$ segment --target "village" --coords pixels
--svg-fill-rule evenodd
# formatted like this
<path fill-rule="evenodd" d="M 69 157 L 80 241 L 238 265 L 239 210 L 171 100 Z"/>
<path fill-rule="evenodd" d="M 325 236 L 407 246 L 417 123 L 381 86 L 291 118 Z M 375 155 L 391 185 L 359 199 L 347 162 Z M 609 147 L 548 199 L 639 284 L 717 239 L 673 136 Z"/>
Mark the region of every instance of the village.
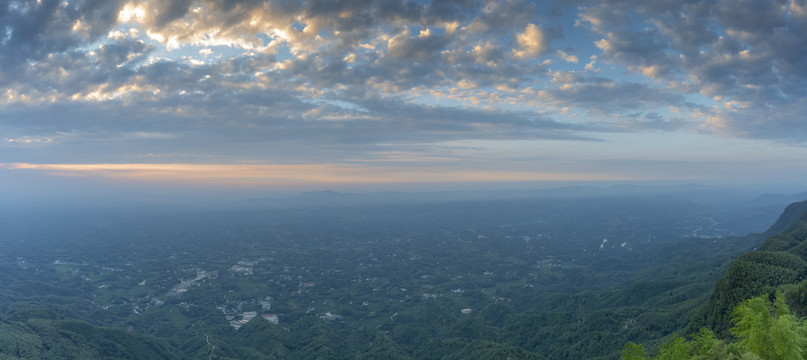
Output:
<path fill-rule="evenodd" d="M 430 266 L 425 265 L 428 258 L 413 249 L 401 250 L 384 253 L 368 253 L 360 263 L 340 263 L 345 268 L 316 269 L 309 266 L 295 266 L 289 263 L 280 263 L 278 255 L 238 259 L 228 264 L 219 260 L 217 269 L 210 266 L 203 268 L 184 263 L 177 269 L 164 271 L 175 275 L 162 278 L 151 275 L 130 262 L 118 266 L 94 264 L 84 261 L 55 260 L 51 263 L 62 273 L 77 277 L 89 284 L 91 304 L 102 311 L 121 315 L 129 313 L 120 320 L 173 309 L 187 313 L 203 308 L 214 308 L 222 319 L 236 331 L 255 318 L 286 329 L 289 325 L 283 318 L 313 313 L 321 321 L 368 321 L 377 325 L 387 322 L 394 322 L 399 313 L 406 313 L 408 307 L 423 301 L 449 302 L 458 314 L 471 316 L 474 307 L 479 307 L 491 302 L 507 301 L 506 297 L 496 296 L 496 289 L 514 282 L 493 281 L 499 271 L 483 270 L 462 273 L 448 272 L 449 267 L 435 263 Z M 415 270 L 411 276 L 383 272 L 390 262 L 405 264 Z M 545 266 L 560 266 L 551 256 L 533 263 L 532 270 Z M 534 286 L 517 279 L 519 288 Z M 538 236 L 522 236 L 518 239 L 541 238 Z M 395 241 L 405 244 L 411 243 L 411 239 Z M 346 288 L 367 289 L 359 293 Z M 531 270 L 528 265 L 524 270 L 528 274 Z M 346 296 L 345 289 L 352 295 Z M 527 279 L 535 279 L 534 274 Z"/>
<path fill-rule="evenodd" d="M 631 289 L 623 284 L 644 274 L 636 271 L 653 259 L 646 256 L 666 247 L 670 240 L 682 233 L 708 234 L 712 221 L 695 213 L 690 219 L 667 222 L 641 218 L 652 211 L 632 212 L 620 218 L 597 207 L 575 207 L 575 213 L 558 212 L 557 207 L 534 205 L 526 212 L 521 203 L 506 203 L 494 211 L 454 205 L 439 213 L 438 221 L 416 211 L 361 209 L 333 211 L 300 211 L 213 213 L 183 218 L 162 218 L 142 223 L 127 215 L 90 226 L 95 233 L 71 238 L 71 245 L 58 248 L 44 246 L 52 237 L 15 246 L 20 249 L 9 252 L 11 266 L 3 272 L 25 282 L 0 291 L 18 291 L 27 302 L 9 306 L 38 306 L 48 302 L 48 311 L 37 312 L 58 318 L 62 314 L 108 329 L 125 329 L 126 333 L 172 340 L 171 346 L 195 354 L 192 358 L 207 358 L 217 354 L 240 354 L 236 358 L 295 352 L 293 359 L 328 353 L 326 344 L 349 342 L 355 351 L 392 341 L 404 352 L 408 345 L 425 343 L 436 334 L 465 339 L 465 344 L 479 334 L 502 332 L 522 335 L 522 327 L 536 326 L 537 332 L 545 321 L 561 327 L 571 315 L 576 325 L 618 320 L 620 331 L 633 331 L 641 322 L 632 315 L 636 306 L 599 318 L 596 311 L 575 316 L 581 307 L 593 309 Z M 730 238 L 696 236 L 686 241 L 706 248 L 698 254 L 734 249 Z M 677 284 L 678 271 L 671 267 L 650 287 L 662 291 Z M 529 314 L 522 323 L 513 323 L 515 314 Z M 680 214 L 689 215 L 689 209 L 675 208 Z M 717 274 L 715 265 L 706 274 Z"/>

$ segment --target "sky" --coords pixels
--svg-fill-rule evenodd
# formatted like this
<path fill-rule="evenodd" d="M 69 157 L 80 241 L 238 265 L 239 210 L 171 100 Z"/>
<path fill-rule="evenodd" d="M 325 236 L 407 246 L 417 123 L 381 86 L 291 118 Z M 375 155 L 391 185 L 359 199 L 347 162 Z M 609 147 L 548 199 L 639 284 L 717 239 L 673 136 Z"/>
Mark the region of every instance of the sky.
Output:
<path fill-rule="evenodd" d="M 772 1 L 736 0 L 469 1 L 337 0 L 12 0 L 0 2 L 0 182 L 7 192 L 49 190 L 142 187 L 244 189 L 450 189 L 463 184 L 521 184 L 564 181 L 684 181 L 804 182 L 807 173 L 807 0 Z"/>

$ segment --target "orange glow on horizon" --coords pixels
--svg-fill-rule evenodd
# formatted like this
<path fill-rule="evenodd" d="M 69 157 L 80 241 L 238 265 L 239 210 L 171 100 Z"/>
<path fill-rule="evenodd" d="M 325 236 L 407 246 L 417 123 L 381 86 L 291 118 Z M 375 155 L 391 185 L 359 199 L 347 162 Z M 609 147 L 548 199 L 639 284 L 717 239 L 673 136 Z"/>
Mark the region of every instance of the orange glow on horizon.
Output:
<path fill-rule="evenodd" d="M 267 185 L 324 184 L 381 184 L 406 183 L 485 182 L 565 181 L 627 180 L 606 175 L 566 173 L 543 173 L 524 171 L 490 171 L 459 169 L 450 169 L 439 167 L 412 167 L 370 166 L 355 164 L 199 164 L 177 163 L 85 164 L 52 164 L 8 163 L 0 166 L 8 170 L 39 171 L 54 176 L 101 178 L 154 182 L 182 183 L 218 185 Z"/>

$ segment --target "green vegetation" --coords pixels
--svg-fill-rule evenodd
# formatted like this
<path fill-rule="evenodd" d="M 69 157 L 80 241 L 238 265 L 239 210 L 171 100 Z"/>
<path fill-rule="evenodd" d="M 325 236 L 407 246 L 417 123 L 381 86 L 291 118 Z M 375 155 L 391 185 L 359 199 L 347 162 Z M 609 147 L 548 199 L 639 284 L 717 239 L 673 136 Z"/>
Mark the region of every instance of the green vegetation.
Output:
<path fill-rule="evenodd" d="M 134 214 L 110 212 L 0 217 L 0 340 L 0 358 L 179 359 L 606 359 L 618 359 L 625 343 L 660 344 L 672 333 L 685 331 L 695 308 L 705 320 L 714 285 L 735 257 L 747 262 L 748 271 L 764 272 L 773 279 L 747 291 L 758 294 L 799 279 L 806 267 L 798 253 L 779 250 L 740 256 L 762 241 L 758 236 L 730 237 L 710 210 L 695 202 L 664 199 L 600 199 L 568 200 L 464 202 L 455 204 L 256 211 Z M 795 284 L 783 290 L 785 301 L 797 314 L 807 309 L 807 284 Z M 644 357 L 637 344 L 635 356 Z"/>
<path fill-rule="evenodd" d="M 782 233 L 771 235 L 756 250 L 742 255 L 730 265 L 725 276 L 717 282 L 714 292 L 708 305 L 702 309 L 693 321 L 693 328 L 705 326 L 712 329 L 722 336 L 726 336 L 730 325 L 732 309 L 745 300 L 761 294 L 773 295 L 778 291 L 783 291 L 791 288 L 804 279 L 807 268 L 807 240 L 807 202 L 792 204 L 785 211 L 782 218 L 792 221 L 786 228 L 781 220 L 773 227 L 784 228 Z M 807 305 L 803 296 L 794 294 L 788 304 L 802 312 Z"/>
<path fill-rule="evenodd" d="M 732 321 L 736 325 L 729 330 L 735 338 L 729 342 L 717 339 L 711 330 L 703 328 L 688 341 L 680 336 L 675 336 L 660 346 L 658 354 L 652 358 L 647 356 L 643 346 L 628 342 L 622 353 L 622 360 L 640 360 L 644 359 L 661 360 L 683 360 L 687 359 L 706 360 L 744 359 L 779 360 L 797 360 L 807 358 L 807 324 L 803 318 L 798 318 L 792 314 L 780 295 L 772 302 L 767 295 L 744 300 L 732 311 Z"/>
<path fill-rule="evenodd" d="M 701 327 L 700 331 L 689 341 L 677 336 L 660 345 L 656 359 L 803 359 L 807 357 L 807 326 L 803 317 L 807 308 L 807 260 L 807 201 L 790 205 L 771 230 L 781 230 L 781 233 L 765 232 L 769 236 L 756 250 L 744 254 L 732 262 L 723 278 L 718 281 L 709 302 L 698 311 L 689 325 L 689 329 Z M 647 359 L 644 347 L 629 342 L 623 350 L 623 359 Z"/>
<path fill-rule="evenodd" d="M 30 318 L 23 321 L 0 321 L 0 359 L 144 359 L 174 359 L 180 357 L 163 341 L 154 337 L 127 333 L 124 329 L 97 327 L 85 322 L 74 320 L 52 320 L 36 318 Z"/>

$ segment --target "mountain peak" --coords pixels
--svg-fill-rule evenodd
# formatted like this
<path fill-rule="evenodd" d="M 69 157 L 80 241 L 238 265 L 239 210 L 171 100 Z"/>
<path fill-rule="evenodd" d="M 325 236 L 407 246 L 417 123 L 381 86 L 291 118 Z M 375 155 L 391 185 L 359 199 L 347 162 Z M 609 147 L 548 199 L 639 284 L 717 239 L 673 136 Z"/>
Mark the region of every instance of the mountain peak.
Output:
<path fill-rule="evenodd" d="M 807 201 L 801 201 L 788 205 L 775 223 L 766 231 L 762 234 L 768 237 L 777 234 L 787 232 L 801 220 L 807 221 Z"/>

